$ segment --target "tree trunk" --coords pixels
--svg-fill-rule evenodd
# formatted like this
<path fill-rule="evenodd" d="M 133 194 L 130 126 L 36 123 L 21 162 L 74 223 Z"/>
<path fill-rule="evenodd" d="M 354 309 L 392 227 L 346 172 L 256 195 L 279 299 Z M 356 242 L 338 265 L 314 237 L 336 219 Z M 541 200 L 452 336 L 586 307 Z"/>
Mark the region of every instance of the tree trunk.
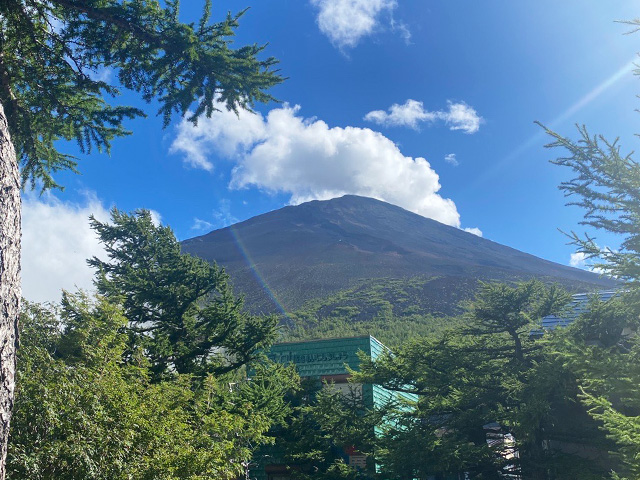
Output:
<path fill-rule="evenodd" d="M 511 336 L 514 342 L 514 355 L 516 359 L 520 361 L 524 361 L 524 355 L 521 341 L 519 337 L 518 332 L 514 329 L 506 329 L 507 333 Z"/>
<path fill-rule="evenodd" d="M 20 179 L 15 150 L 11 141 L 7 120 L 2 104 L 0 102 L 0 480 L 5 480 L 5 468 L 10 421 L 12 409 L 15 384 L 15 358 L 17 339 L 17 329 L 21 296 L 20 271 L 21 215 Z"/>

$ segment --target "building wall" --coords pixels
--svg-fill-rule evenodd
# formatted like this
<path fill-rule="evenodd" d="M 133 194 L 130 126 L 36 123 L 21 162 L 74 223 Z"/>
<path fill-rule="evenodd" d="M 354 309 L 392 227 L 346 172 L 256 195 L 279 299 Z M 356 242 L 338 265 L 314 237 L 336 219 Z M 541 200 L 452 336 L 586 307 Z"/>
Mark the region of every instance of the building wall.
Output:
<path fill-rule="evenodd" d="M 348 370 L 345 365 L 352 369 L 358 369 L 360 362 L 357 354 L 360 350 L 370 356 L 372 340 L 380 343 L 372 337 L 359 337 L 315 340 L 309 341 L 280 343 L 273 346 L 267 355 L 272 361 L 285 364 L 291 363 L 295 364 L 301 377 L 319 377 L 329 375 L 347 374 Z"/>
<path fill-rule="evenodd" d="M 372 336 L 359 336 L 361 337 L 338 338 L 293 342 L 285 342 L 274 345 L 267 354 L 268 358 L 275 362 L 286 364 L 292 363 L 296 365 L 299 375 L 303 377 L 323 379 L 336 384 L 336 387 L 348 393 L 348 387 L 340 385 L 347 382 L 349 369 L 357 371 L 360 365 L 359 352 L 363 353 L 374 360 L 389 349 Z M 389 391 L 378 385 L 363 385 L 358 387 L 363 393 L 366 407 L 381 406 L 393 399 L 401 398 L 407 401 L 417 401 L 417 396 Z"/>
<path fill-rule="evenodd" d="M 362 337 L 339 338 L 294 342 L 286 342 L 273 345 L 267 355 L 270 360 L 284 364 L 295 363 L 300 377 L 313 378 L 325 381 L 333 388 L 348 394 L 351 390 L 362 394 L 364 404 L 367 408 L 380 407 L 393 400 L 413 402 L 417 401 L 417 396 L 389 391 L 378 385 L 348 383 L 349 369 L 357 371 L 360 364 L 359 351 L 374 360 L 389 349 L 372 336 L 360 336 Z M 252 477 L 262 480 L 269 478 L 262 465 L 256 469 L 252 471 Z M 356 465 L 366 460 L 360 455 L 347 455 L 348 462 Z M 274 459 L 282 457 L 278 452 L 273 451 L 269 453 L 269 458 Z M 278 476 L 270 475 L 273 480 Z"/>

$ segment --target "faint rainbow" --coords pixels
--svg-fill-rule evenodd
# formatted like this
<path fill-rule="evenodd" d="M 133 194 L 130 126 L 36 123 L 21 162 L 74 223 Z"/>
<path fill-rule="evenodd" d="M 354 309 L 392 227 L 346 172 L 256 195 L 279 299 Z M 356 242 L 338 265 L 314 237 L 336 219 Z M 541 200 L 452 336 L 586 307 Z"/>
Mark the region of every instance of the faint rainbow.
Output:
<path fill-rule="evenodd" d="M 254 276 L 258 282 L 276 306 L 284 316 L 288 317 L 288 316 L 282 304 L 278 299 L 275 293 L 269 286 L 267 282 L 261 273 L 248 250 L 245 246 L 242 240 L 236 231 L 235 225 L 229 226 L 229 230 L 237 246 Z"/>

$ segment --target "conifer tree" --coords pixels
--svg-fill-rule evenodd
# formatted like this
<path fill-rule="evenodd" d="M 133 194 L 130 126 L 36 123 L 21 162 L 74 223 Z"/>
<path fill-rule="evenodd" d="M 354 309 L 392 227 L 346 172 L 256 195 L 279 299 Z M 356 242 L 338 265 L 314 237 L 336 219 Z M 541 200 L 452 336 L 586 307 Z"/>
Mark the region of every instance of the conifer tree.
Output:
<path fill-rule="evenodd" d="M 179 243 L 169 227 L 154 225 L 149 211 L 140 211 L 130 215 L 113 209 L 110 223 L 102 223 L 93 218 L 91 222 L 106 250 L 108 260 L 104 261 L 94 257 L 87 262 L 96 269 L 96 285 L 99 293 L 121 304 L 126 318 L 131 350 L 142 348 L 150 360 L 152 373 L 157 380 L 176 373 L 204 377 L 209 374 L 218 375 L 233 371 L 257 358 L 261 350 L 268 347 L 276 337 L 277 318 L 273 316 L 254 316 L 244 312 L 242 299 L 233 295 L 226 273 L 216 265 L 182 252 Z"/>
<path fill-rule="evenodd" d="M 156 0 L 3 0 L 0 5 L 0 479 L 4 479 L 4 463 L 14 390 L 16 329 L 20 298 L 20 189 L 26 185 L 48 188 L 57 187 L 54 172 L 66 169 L 77 170 L 77 158 L 59 149 L 61 140 L 76 141 L 82 152 L 108 151 L 113 139 L 129 133 L 123 125 L 123 121 L 144 114 L 140 109 L 109 103 L 119 95 L 119 88 L 97 78 L 95 74 L 106 68 L 116 70 L 119 86 L 138 92 L 146 102 L 156 99 L 166 127 L 173 114 L 186 116 L 195 123 L 200 115 L 211 115 L 216 109 L 227 108 L 234 111 L 273 99 L 265 90 L 283 80 L 273 69 L 276 59 L 260 58 L 265 46 L 251 45 L 231 49 L 231 41 L 241 14 L 229 15 L 220 22 L 211 22 L 211 0 L 205 0 L 204 12 L 199 22 L 186 24 L 179 21 L 179 0 L 168 0 L 162 3 Z"/>
<path fill-rule="evenodd" d="M 640 473 L 640 408 L 639 372 L 640 339 L 637 332 L 640 321 L 640 164 L 631 153 L 623 153 L 618 139 L 611 141 L 600 135 L 591 135 L 585 126 L 579 126 L 577 139 L 568 138 L 545 128 L 553 140 L 547 147 L 564 150 L 563 156 L 553 159 L 552 163 L 569 169 L 573 177 L 558 186 L 568 198 L 570 204 L 584 209 L 584 218 L 580 223 L 590 231 L 583 234 L 569 233 L 570 242 L 602 272 L 619 280 L 621 285 L 619 297 L 609 302 L 592 301 L 586 314 L 572 327 L 573 337 L 567 343 L 566 361 L 578 372 L 582 390 L 582 402 L 590 408 L 590 414 L 602 424 L 610 439 L 617 444 L 616 453 L 624 463 L 618 473 L 635 479 Z M 597 232 L 606 232 L 620 239 L 619 246 L 613 248 L 600 244 L 595 236 Z M 629 22 L 637 32 L 640 27 L 640 19 Z"/>
<path fill-rule="evenodd" d="M 340 391 L 330 384 L 322 383 L 316 379 L 307 379 L 301 382 L 301 388 L 290 396 L 291 408 L 290 414 L 284 418 L 282 424 L 273 428 L 271 433 L 274 437 L 277 448 L 283 454 L 276 460 L 286 467 L 291 478 L 297 480 L 369 480 L 376 477 L 374 457 L 375 430 L 382 422 L 384 412 L 367 409 L 364 404 L 361 392 L 355 387 L 349 392 Z M 367 457 L 367 465 L 360 468 L 345 463 L 346 451 L 355 451 Z M 263 468 L 260 461 L 257 466 Z"/>
<path fill-rule="evenodd" d="M 576 402 L 579 391 L 575 375 L 562 360 L 554 356 L 555 346 L 550 339 L 531 336 L 539 327 L 540 317 L 562 310 L 570 296 L 556 287 L 545 287 L 537 282 L 528 282 L 513 286 L 498 284 L 482 284 L 475 300 L 467 305 L 465 324 L 439 336 L 412 340 L 392 355 L 383 355 L 374 361 L 364 358 L 360 373 L 355 373 L 356 381 L 380 384 L 392 390 L 411 392 L 420 396 L 416 411 L 401 414 L 396 424 L 402 428 L 390 428 L 382 441 L 385 472 L 392 476 L 399 470 L 401 478 L 427 478 L 433 474 L 450 475 L 465 471 L 470 478 L 500 478 L 518 474 L 522 479 L 577 478 L 602 478 L 608 466 L 605 462 L 584 462 L 572 450 L 600 448 L 606 439 L 598 431 L 595 423 Z M 420 438 L 420 453 L 407 458 L 406 444 Z M 563 442 L 572 444 L 570 450 L 560 448 Z"/>
<path fill-rule="evenodd" d="M 600 135 L 591 135 L 585 126 L 578 127 L 579 140 L 573 140 L 550 130 L 544 129 L 555 140 L 546 147 L 564 149 L 568 155 L 552 160 L 553 164 L 569 168 L 573 173 L 573 178 L 562 183 L 559 187 L 569 199 L 568 205 L 580 206 L 584 211 L 584 218 L 580 223 L 593 231 L 582 235 L 572 231 L 569 235 L 571 242 L 586 258 L 594 261 L 594 266 L 604 273 L 625 282 L 625 286 L 630 295 L 627 300 L 640 304 L 640 164 L 633 158 L 632 153 L 623 154 L 618 139 L 611 141 Z M 611 233 L 622 238 L 618 249 L 597 244 L 593 230 Z"/>

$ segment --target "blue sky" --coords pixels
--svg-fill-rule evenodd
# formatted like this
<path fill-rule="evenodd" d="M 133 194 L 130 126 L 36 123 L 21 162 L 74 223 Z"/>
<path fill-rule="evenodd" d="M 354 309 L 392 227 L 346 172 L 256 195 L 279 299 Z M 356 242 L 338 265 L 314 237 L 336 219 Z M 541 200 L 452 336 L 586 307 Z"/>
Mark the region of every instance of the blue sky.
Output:
<path fill-rule="evenodd" d="M 352 193 L 373 196 L 461 228 L 467 228 L 491 240 L 567 265 L 574 250 L 558 230 L 580 229 L 581 211 L 567 207 L 557 185 L 570 174 L 547 161 L 561 153 L 543 149 L 548 140 L 533 122 L 538 120 L 567 136 L 575 136 L 575 123 L 586 124 L 592 132 L 621 138 L 623 152 L 636 149 L 640 105 L 638 79 L 632 75 L 640 34 L 624 35 L 631 28 L 614 21 L 637 17 L 633 1 L 538 0 L 534 1 L 322 0 L 214 1 L 215 17 L 251 6 L 240 22 L 236 44 L 269 43 L 265 54 L 277 57 L 286 81 L 271 91 L 282 103 L 257 106 L 255 115 L 242 113 L 238 119 L 224 111 L 195 129 L 177 119 L 164 131 L 152 105 L 144 106 L 150 117 L 128 123 L 133 135 L 115 142 L 110 156 L 95 154 L 81 158 L 79 175 L 64 173 L 56 177 L 67 189 L 44 197 L 26 194 L 24 212 L 24 296 L 37 300 L 56 299 L 60 288 L 89 287 L 91 275 L 82 259 L 101 251 L 86 222 L 91 212 L 105 219 L 110 206 L 129 211 L 138 208 L 152 209 L 182 240 L 291 203 Z M 201 1 L 183 1 L 182 20 L 195 20 L 200 13 Z M 125 93 L 116 102 L 141 106 L 135 95 Z M 615 246 L 616 239 L 598 235 L 600 243 Z M 114 79 L 112 71 L 101 74 Z"/>

